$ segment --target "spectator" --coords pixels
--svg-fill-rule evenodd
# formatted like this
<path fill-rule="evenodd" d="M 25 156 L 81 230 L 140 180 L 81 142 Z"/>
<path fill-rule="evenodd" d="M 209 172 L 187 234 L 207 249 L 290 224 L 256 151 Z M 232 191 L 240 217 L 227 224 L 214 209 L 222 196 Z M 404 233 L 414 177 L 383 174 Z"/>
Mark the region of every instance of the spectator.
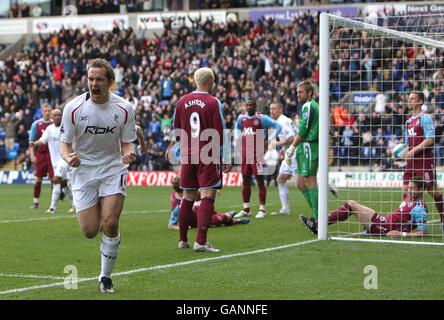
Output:
<path fill-rule="evenodd" d="M 385 94 L 383 93 L 379 93 L 376 95 L 375 102 L 376 100 L 375 107 L 375 112 L 382 114 L 384 114 L 386 111 L 387 98 Z"/>
<path fill-rule="evenodd" d="M 158 143 L 152 138 L 154 137 L 150 137 L 148 141 L 147 154 L 148 166 L 148 170 L 160 170 L 165 169 L 165 163 L 163 159 L 163 155 L 164 153 L 162 149 Z"/>

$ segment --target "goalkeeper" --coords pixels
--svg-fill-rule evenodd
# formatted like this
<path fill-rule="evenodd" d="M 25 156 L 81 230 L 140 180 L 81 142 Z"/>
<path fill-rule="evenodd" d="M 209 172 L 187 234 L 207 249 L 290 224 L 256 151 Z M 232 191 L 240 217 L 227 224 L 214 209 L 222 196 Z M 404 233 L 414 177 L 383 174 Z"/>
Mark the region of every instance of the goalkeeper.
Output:
<path fill-rule="evenodd" d="M 303 104 L 300 115 L 300 120 L 299 133 L 295 137 L 291 145 L 288 149 L 286 153 L 285 159 L 287 163 L 291 163 L 291 159 L 296 148 L 297 172 L 296 183 L 298 188 L 303 194 L 312 211 L 312 215 L 317 221 L 318 213 L 318 189 L 317 182 L 318 160 L 318 147 L 319 125 L 319 110 L 318 103 L 313 99 L 314 89 L 312 85 L 309 81 L 302 81 L 297 88 L 297 97 Z"/>

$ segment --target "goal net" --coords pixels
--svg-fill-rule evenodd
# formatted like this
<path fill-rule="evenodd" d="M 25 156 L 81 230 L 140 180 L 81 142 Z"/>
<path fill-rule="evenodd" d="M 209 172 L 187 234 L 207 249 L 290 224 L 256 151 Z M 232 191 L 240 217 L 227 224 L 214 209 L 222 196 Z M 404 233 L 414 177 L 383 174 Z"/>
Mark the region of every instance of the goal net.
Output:
<path fill-rule="evenodd" d="M 381 17 L 371 21 L 365 18 L 348 19 L 324 13 L 321 16 L 320 39 L 320 71 L 319 210 L 318 233 L 319 239 L 396 242 L 408 244 L 421 244 L 444 245 L 444 239 L 439 211 L 443 208 L 438 196 L 444 186 L 442 167 L 444 158 L 443 118 L 444 100 L 444 15 Z M 433 180 L 433 164 L 436 168 L 436 185 L 434 197 L 425 189 L 423 198 L 428 213 L 426 225 L 419 199 L 420 192 L 403 190 L 405 172 L 416 177 L 420 175 L 425 180 Z M 434 145 L 416 153 L 410 162 L 393 156 L 393 150 L 396 145 L 409 142 L 411 146 L 418 145 L 425 139 L 433 139 Z M 338 188 L 340 197 L 336 200 L 327 197 L 327 183 L 333 184 Z M 418 162 L 422 164 L 423 174 L 419 171 Z M 424 101 L 417 105 L 424 94 Z M 374 215 L 370 209 L 381 216 Z"/>

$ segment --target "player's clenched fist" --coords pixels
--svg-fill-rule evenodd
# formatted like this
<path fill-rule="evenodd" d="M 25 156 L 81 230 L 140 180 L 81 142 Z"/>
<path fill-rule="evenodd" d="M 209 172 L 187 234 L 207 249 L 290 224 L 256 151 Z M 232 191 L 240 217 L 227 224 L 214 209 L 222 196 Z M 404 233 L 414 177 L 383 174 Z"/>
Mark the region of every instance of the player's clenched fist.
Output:
<path fill-rule="evenodd" d="M 81 163 L 79 155 L 75 153 L 70 153 L 65 159 L 66 162 L 72 167 L 78 167 L 80 164 Z"/>
<path fill-rule="evenodd" d="M 125 164 L 129 164 L 135 161 L 136 159 L 136 154 L 133 152 L 131 152 L 122 156 L 122 162 Z"/>

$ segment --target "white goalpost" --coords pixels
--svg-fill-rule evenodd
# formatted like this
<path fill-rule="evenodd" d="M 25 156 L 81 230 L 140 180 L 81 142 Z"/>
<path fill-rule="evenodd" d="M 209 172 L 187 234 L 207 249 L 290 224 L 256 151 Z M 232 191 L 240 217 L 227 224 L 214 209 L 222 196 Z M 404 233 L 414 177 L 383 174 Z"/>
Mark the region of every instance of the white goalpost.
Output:
<path fill-rule="evenodd" d="M 435 144 L 433 150 L 438 188 L 441 194 L 444 188 L 444 140 L 443 136 L 444 118 L 444 14 L 382 17 L 370 23 L 364 18 L 348 19 L 323 12 L 320 16 L 319 67 L 320 71 L 319 94 L 319 164 L 318 181 L 319 195 L 318 240 L 333 240 L 424 245 L 444 245 L 444 235 L 438 210 L 434 200 L 428 192 L 424 190 L 424 200 L 428 210 L 427 234 L 413 237 L 404 233 L 398 236 L 389 236 L 368 233 L 355 215 L 339 221 L 329 222 L 329 214 L 348 200 L 354 200 L 384 216 L 404 206 L 403 177 L 406 161 L 394 158 L 392 152 L 394 146 L 405 141 L 405 121 L 411 117 L 407 104 L 409 92 L 423 92 L 425 100 L 422 110 L 424 116 L 432 119 L 435 126 Z M 338 188 L 340 196 L 336 201 L 328 197 L 328 183 L 332 183 Z"/>

